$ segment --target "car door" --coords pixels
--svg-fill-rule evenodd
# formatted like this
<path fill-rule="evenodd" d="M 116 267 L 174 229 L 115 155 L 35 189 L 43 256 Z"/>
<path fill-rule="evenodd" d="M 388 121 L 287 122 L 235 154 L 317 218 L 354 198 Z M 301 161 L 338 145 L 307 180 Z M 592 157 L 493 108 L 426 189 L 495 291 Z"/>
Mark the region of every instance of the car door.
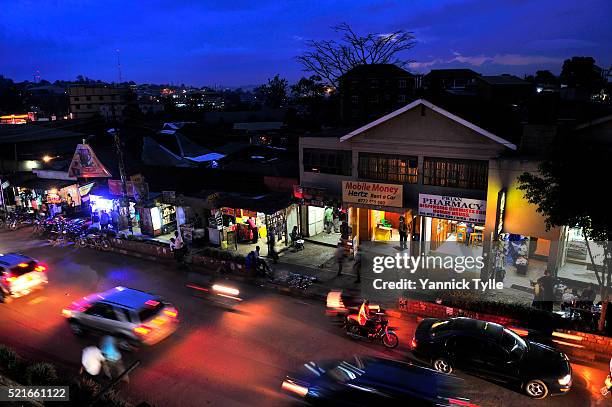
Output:
<path fill-rule="evenodd" d="M 446 348 L 451 361 L 456 368 L 478 374 L 486 369 L 486 361 L 484 353 L 486 346 L 486 342 L 479 338 L 471 336 L 456 335 L 448 339 Z"/>
<path fill-rule="evenodd" d="M 506 382 L 511 382 L 517 380 L 518 374 L 518 367 L 516 361 L 512 359 L 506 349 L 496 342 L 491 341 L 486 344 L 486 373 L 489 378 Z"/>
<path fill-rule="evenodd" d="M 117 316 L 112 306 L 108 304 L 99 302 L 94 304 L 82 314 L 84 317 L 82 322 L 89 327 L 101 332 L 108 333 L 115 332 L 116 326 L 119 321 Z"/>

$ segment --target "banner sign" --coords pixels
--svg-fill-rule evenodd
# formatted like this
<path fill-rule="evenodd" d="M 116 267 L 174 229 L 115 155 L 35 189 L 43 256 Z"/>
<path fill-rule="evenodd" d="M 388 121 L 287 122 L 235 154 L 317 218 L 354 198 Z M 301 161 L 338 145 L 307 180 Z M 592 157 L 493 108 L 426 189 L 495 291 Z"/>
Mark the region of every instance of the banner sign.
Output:
<path fill-rule="evenodd" d="M 350 181 L 342 181 L 342 195 L 344 203 L 353 203 L 377 206 L 403 207 L 403 186 L 395 184 L 388 184 L 368 182 Z"/>
<path fill-rule="evenodd" d="M 90 146 L 86 144 L 78 144 L 67 174 L 71 177 L 88 178 L 95 178 L 102 177 L 106 178 L 111 177 L 110 173 L 99 160 Z"/>
<path fill-rule="evenodd" d="M 419 206 L 418 211 L 419 215 L 424 216 L 445 219 L 454 220 L 471 223 L 484 224 L 486 219 L 486 201 L 457 197 L 423 194 L 419 194 Z"/>
<path fill-rule="evenodd" d="M 122 196 L 122 184 L 121 180 L 114 180 L 110 179 L 108 182 L 108 188 L 110 194 L 118 196 Z M 126 192 L 128 197 L 135 197 L 135 185 L 133 181 L 126 181 Z"/>

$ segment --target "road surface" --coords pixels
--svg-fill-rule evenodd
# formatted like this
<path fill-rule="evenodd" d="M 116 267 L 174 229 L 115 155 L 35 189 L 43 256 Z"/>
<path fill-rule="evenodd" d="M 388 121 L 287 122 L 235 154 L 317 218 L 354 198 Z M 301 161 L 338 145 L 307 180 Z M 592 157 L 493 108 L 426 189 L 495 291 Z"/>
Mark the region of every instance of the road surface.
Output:
<path fill-rule="evenodd" d="M 187 275 L 168 265 L 111 253 L 105 253 L 87 249 L 49 247 L 46 242 L 32 239 L 28 228 L 13 232 L 0 232 L 0 252 L 19 251 L 48 265 L 49 284 L 45 289 L 0 306 L 0 342 L 13 346 L 28 357 L 56 361 L 77 373 L 82 349 L 95 341 L 92 337 L 79 338 L 72 335 L 61 313 L 62 308 L 84 295 L 120 285 L 158 293 L 178 307 L 181 321 L 179 330 L 163 342 L 124 356 L 128 361 L 138 359 L 142 363 L 131 375 L 129 385 L 121 385 L 122 392 L 135 401 L 146 401 L 157 406 L 283 406 L 291 404 L 291 400 L 279 392 L 281 379 L 306 361 L 336 358 L 349 358 L 356 354 L 378 355 L 408 360 L 407 346 L 415 327 L 415 321 L 391 320 L 390 325 L 399 326 L 400 348 L 391 352 L 378 345 L 350 340 L 325 317 L 323 303 L 286 296 L 258 287 L 241 285 L 241 293 L 247 299 L 232 312 L 193 295 L 195 291 L 187 287 Z M 465 380 L 465 393 L 477 404 L 483 406 L 588 406 L 603 402 L 599 390 L 605 377 L 604 367 L 574 364 L 574 387 L 568 395 L 536 402 L 517 392 L 480 379 L 460 374 Z"/>

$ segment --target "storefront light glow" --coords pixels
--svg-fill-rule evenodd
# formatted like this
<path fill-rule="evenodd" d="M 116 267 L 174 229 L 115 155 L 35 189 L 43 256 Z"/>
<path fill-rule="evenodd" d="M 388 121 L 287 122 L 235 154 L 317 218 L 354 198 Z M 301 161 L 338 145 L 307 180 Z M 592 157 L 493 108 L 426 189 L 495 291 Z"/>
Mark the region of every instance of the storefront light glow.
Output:
<path fill-rule="evenodd" d="M 92 207 L 92 211 L 96 211 L 101 212 L 99 211 L 105 210 L 108 214 L 113 208 L 113 201 L 97 195 L 90 195 L 90 203 Z"/>
<path fill-rule="evenodd" d="M 160 212 L 158 207 L 155 207 L 151 208 L 151 217 L 153 228 L 154 230 L 158 230 L 161 229 L 161 217 Z"/>

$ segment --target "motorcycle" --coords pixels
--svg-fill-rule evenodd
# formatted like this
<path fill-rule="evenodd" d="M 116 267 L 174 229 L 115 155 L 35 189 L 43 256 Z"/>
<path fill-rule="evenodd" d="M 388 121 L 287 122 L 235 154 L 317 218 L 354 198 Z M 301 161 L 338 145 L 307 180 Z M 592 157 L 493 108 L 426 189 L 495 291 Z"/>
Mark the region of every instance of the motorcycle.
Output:
<path fill-rule="evenodd" d="M 193 289 L 194 296 L 205 299 L 223 307 L 233 309 L 233 307 L 244 300 L 240 296 L 240 290 L 236 288 L 235 284 L 223 278 L 216 278 L 208 276 L 203 276 L 196 273 L 190 273 L 187 287 Z"/>
<path fill-rule="evenodd" d="M 346 334 L 354 339 L 366 339 L 372 342 L 379 339 L 386 348 L 393 349 L 399 345 L 399 339 L 393 328 L 388 327 L 388 321 L 384 312 L 377 312 L 375 317 L 368 321 L 369 323 L 364 326 L 360 325 L 355 315 L 349 315 L 346 319 Z"/>
<path fill-rule="evenodd" d="M 80 236 L 76 239 L 75 243 L 77 247 L 87 247 L 97 249 L 97 250 L 108 251 L 111 249 L 110 241 L 105 235 L 98 233 L 85 233 Z"/>

